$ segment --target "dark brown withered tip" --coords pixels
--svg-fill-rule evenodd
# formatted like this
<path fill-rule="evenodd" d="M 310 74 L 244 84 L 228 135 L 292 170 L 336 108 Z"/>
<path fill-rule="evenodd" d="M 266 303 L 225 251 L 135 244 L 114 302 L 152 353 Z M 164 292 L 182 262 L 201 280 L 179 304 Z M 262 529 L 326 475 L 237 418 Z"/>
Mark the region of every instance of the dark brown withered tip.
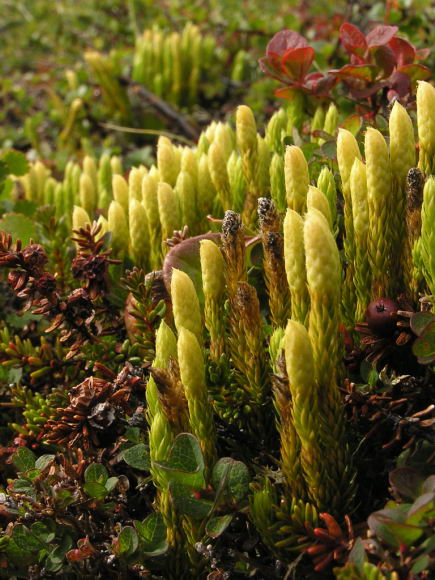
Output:
<path fill-rule="evenodd" d="M 409 169 L 407 176 L 407 204 L 408 210 L 412 210 L 420 208 L 422 204 L 423 198 L 423 190 L 425 179 L 424 173 L 418 168 L 417 167 Z"/>
<path fill-rule="evenodd" d="M 222 232 L 224 239 L 230 238 L 234 238 L 242 228 L 242 223 L 241 218 L 239 214 L 231 210 L 226 210 L 224 218 L 222 224 Z"/>
<path fill-rule="evenodd" d="M 258 197 L 258 213 L 260 221 L 261 223 L 261 220 L 266 218 L 268 214 L 271 210 L 275 209 L 274 203 L 273 203 L 272 199 L 264 197 L 260 197 L 259 199 Z"/>

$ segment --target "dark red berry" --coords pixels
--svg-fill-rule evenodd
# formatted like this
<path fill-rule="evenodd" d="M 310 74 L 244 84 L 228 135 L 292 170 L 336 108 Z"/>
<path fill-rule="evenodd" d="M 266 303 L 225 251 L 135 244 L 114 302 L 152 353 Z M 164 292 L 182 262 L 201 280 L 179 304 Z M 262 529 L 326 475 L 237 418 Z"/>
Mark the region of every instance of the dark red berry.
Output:
<path fill-rule="evenodd" d="M 398 306 L 393 300 L 382 298 L 371 302 L 368 306 L 365 313 L 365 319 L 370 329 L 374 334 L 385 337 L 393 334 L 396 329 L 396 325 L 398 318 L 397 314 Z"/>

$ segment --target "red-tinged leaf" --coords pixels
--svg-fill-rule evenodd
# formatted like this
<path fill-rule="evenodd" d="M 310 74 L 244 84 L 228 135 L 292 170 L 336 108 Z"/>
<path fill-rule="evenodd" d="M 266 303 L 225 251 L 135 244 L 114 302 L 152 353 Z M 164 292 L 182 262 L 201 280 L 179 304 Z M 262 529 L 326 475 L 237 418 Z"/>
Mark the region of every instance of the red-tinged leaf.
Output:
<path fill-rule="evenodd" d="M 359 57 L 354 54 L 350 54 L 349 64 L 356 65 L 368 64 L 368 61 L 366 60 L 367 56 L 367 52 L 364 57 Z"/>
<path fill-rule="evenodd" d="M 280 58 L 276 58 L 262 57 L 259 61 L 260 70 L 265 74 L 270 77 L 275 79 L 281 82 L 286 82 L 289 80 L 281 73 L 281 63 Z"/>
<path fill-rule="evenodd" d="M 355 114 L 346 118 L 340 125 L 340 127 L 350 131 L 355 137 L 361 128 L 363 123 L 362 117 L 359 115 Z"/>
<path fill-rule="evenodd" d="M 79 562 L 84 560 L 92 556 L 95 552 L 95 548 L 91 544 L 88 537 L 80 539 L 77 543 L 79 549 L 73 549 L 67 552 L 66 557 L 68 561 L 73 562 Z"/>
<path fill-rule="evenodd" d="M 363 57 L 367 48 L 367 44 L 365 36 L 358 27 L 352 24 L 346 22 L 341 25 L 340 30 L 340 39 L 343 45 L 348 52 L 355 55 L 361 59 Z"/>
<path fill-rule="evenodd" d="M 342 79 L 356 79 L 368 82 L 370 82 L 373 80 L 376 70 L 376 66 L 367 64 L 363 65 L 350 65 L 348 64 L 337 70 L 330 70 L 329 73 L 337 78 Z"/>
<path fill-rule="evenodd" d="M 416 51 L 414 46 L 406 40 L 402 38 L 398 37 L 393 37 L 388 44 L 388 45 L 394 53 L 396 58 L 397 66 L 399 67 L 404 65 L 413 63 L 416 57 Z"/>
<path fill-rule="evenodd" d="M 388 99 L 390 100 L 395 97 L 401 99 L 412 92 L 411 80 L 407 75 L 399 71 L 395 71 L 389 80 L 388 85 L 390 89 L 387 95 Z"/>
<path fill-rule="evenodd" d="M 382 78 L 386 78 L 390 76 L 393 72 L 396 65 L 396 58 L 394 52 L 387 46 L 385 45 L 372 49 L 373 53 L 374 60 L 377 66 L 383 71 Z"/>
<path fill-rule="evenodd" d="M 305 38 L 301 36 L 298 32 L 291 30 L 282 30 L 274 35 L 267 45 L 266 50 L 267 56 L 274 55 L 282 56 L 286 51 L 290 49 L 303 48 L 308 46 L 308 43 Z"/>
<path fill-rule="evenodd" d="M 420 64 L 408 64 L 410 65 L 405 65 L 401 67 L 397 71 L 406 75 L 413 82 L 420 80 L 426 80 L 432 77 L 432 73 L 430 69 L 424 65 Z"/>
<path fill-rule="evenodd" d="M 324 96 L 328 96 L 330 91 L 334 86 L 337 82 L 338 79 L 328 74 L 326 76 L 320 73 L 311 73 L 305 77 L 304 82 L 304 87 L 311 93 L 319 97 Z"/>
<path fill-rule="evenodd" d="M 349 86 L 349 90 L 352 96 L 356 99 L 365 99 L 369 97 L 377 92 L 386 86 L 390 83 L 387 81 L 383 81 L 381 82 L 375 83 L 369 86 L 364 88 L 360 88 L 356 86 Z M 367 119 L 374 118 L 374 116 L 371 112 L 367 112 L 366 115 Z"/>
<path fill-rule="evenodd" d="M 421 49 L 417 49 L 415 55 L 416 53 L 416 58 L 419 60 L 424 60 L 430 55 L 431 51 L 431 49 L 427 48 L 423 48 Z"/>
<path fill-rule="evenodd" d="M 274 93 L 276 97 L 281 98 L 283 98 L 291 101 L 295 98 L 296 92 L 306 92 L 301 88 L 303 87 L 293 85 L 292 86 L 276 89 Z"/>
<path fill-rule="evenodd" d="M 291 49 L 287 51 L 282 58 L 282 62 L 281 64 L 282 70 L 290 79 L 301 80 L 305 77 L 313 61 L 315 53 L 314 49 L 310 47 Z"/>
<path fill-rule="evenodd" d="M 397 26 L 380 25 L 375 28 L 370 32 L 366 36 L 367 44 L 369 48 L 382 46 L 388 44 L 390 40 L 394 37 L 398 30 Z"/>

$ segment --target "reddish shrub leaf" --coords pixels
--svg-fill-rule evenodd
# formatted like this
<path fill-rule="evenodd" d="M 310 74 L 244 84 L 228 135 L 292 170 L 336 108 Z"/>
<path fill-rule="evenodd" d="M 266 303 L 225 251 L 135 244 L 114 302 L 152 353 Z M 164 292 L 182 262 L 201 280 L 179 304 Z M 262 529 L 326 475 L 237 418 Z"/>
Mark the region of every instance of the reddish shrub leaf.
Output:
<path fill-rule="evenodd" d="M 396 58 L 398 68 L 399 67 L 404 65 L 413 63 L 416 57 L 416 51 L 414 46 L 410 43 L 404 39 L 399 37 L 393 37 L 388 44 L 388 45 L 394 53 Z"/>
<path fill-rule="evenodd" d="M 340 79 L 346 79 L 351 78 L 365 81 L 369 82 L 372 81 L 375 73 L 375 69 L 374 65 L 370 65 L 368 64 L 364 65 L 344 65 L 341 69 L 337 70 L 330 70 L 329 73 Z"/>
<path fill-rule="evenodd" d="M 398 30 L 397 26 L 380 25 L 375 28 L 367 34 L 366 38 L 367 44 L 369 48 L 382 46 L 388 44 L 390 40 L 394 37 Z"/>
<path fill-rule="evenodd" d="M 314 58 L 315 52 L 312 47 L 301 48 L 291 49 L 287 51 L 282 58 L 281 66 L 284 73 L 291 79 L 303 80 L 309 69 Z"/>
<path fill-rule="evenodd" d="M 289 100 L 293 100 L 295 97 L 295 93 L 299 91 L 306 92 L 302 87 L 293 85 L 288 87 L 279 88 L 274 91 L 275 96 L 279 98 L 283 98 Z"/>
<path fill-rule="evenodd" d="M 268 56 L 276 55 L 281 56 L 289 49 L 304 48 L 308 46 L 308 43 L 305 38 L 295 31 L 291 30 L 282 30 L 274 35 L 267 45 L 266 50 L 267 57 Z"/>
<path fill-rule="evenodd" d="M 391 77 L 390 77 L 388 85 L 390 89 L 387 96 L 390 101 L 395 97 L 402 98 L 411 93 L 412 89 L 411 82 L 410 78 L 405 74 L 399 71 L 395 71 Z"/>
<path fill-rule="evenodd" d="M 77 541 L 78 549 L 73 549 L 67 552 L 66 557 L 68 561 L 73 562 L 79 562 L 84 560 L 90 557 L 95 553 L 95 549 L 90 542 L 88 537 L 81 539 Z"/>
<path fill-rule="evenodd" d="M 288 81 L 284 77 L 281 71 L 281 65 L 280 58 L 275 56 L 274 58 L 268 57 L 263 57 L 259 59 L 259 63 L 260 69 L 263 73 L 281 82 L 285 82 Z"/>
<path fill-rule="evenodd" d="M 333 76 L 328 74 L 326 76 L 320 73 L 311 73 L 305 77 L 304 83 L 304 87 L 310 92 L 311 92 L 317 96 L 328 96 L 330 91 L 337 82 L 337 79 Z"/>
<path fill-rule="evenodd" d="M 343 23 L 340 29 L 340 39 L 343 45 L 348 52 L 355 55 L 361 59 L 364 55 L 367 48 L 367 44 L 365 36 L 358 27 L 352 24 L 348 23 Z"/>
<path fill-rule="evenodd" d="M 431 52 L 431 49 L 427 48 L 424 48 L 416 50 L 416 58 L 419 60 L 424 60 L 428 57 Z"/>
<path fill-rule="evenodd" d="M 411 81 L 414 82 L 418 80 L 425 80 L 429 79 L 432 75 L 432 73 L 430 69 L 424 65 L 418 64 L 409 64 L 401 67 L 397 71 L 408 76 Z"/>
<path fill-rule="evenodd" d="M 350 131 L 355 137 L 361 128 L 363 121 L 361 116 L 357 114 L 355 114 L 346 118 L 340 125 L 340 127 Z"/>
<path fill-rule="evenodd" d="M 374 55 L 374 60 L 376 64 L 383 72 L 382 78 L 388 77 L 393 73 L 396 63 L 396 58 L 394 53 L 389 46 L 384 45 L 373 49 Z"/>
<path fill-rule="evenodd" d="M 360 88 L 356 86 L 352 86 L 350 82 L 350 78 L 345 81 L 349 84 L 349 91 L 354 98 L 359 99 L 365 99 L 369 97 L 374 94 L 381 89 L 389 85 L 389 81 L 384 81 L 375 83 L 368 86 L 364 88 Z M 365 114 L 369 116 L 368 118 L 374 118 L 373 113 L 369 112 Z M 353 81 L 356 83 L 359 81 Z"/>

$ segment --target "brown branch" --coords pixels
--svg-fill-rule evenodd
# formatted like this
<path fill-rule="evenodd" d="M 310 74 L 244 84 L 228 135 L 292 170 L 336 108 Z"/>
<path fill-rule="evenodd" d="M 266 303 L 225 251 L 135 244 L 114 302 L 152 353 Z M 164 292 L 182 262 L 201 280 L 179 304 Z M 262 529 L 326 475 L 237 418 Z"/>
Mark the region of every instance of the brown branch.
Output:
<path fill-rule="evenodd" d="M 200 131 L 187 120 L 186 117 L 179 113 L 166 102 L 150 91 L 141 85 L 127 81 L 129 93 L 146 101 L 155 111 L 158 117 L 164 121 L 171 124 L 184 135 L 190 139 L 196 141 L 199 137 Z"/>

